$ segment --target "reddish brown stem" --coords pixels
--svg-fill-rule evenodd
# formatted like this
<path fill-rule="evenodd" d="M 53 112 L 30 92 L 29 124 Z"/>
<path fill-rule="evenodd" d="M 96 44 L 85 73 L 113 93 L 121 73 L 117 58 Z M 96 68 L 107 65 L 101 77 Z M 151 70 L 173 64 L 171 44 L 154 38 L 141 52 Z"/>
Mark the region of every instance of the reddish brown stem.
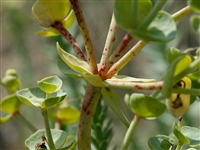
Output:
<path fill-rule="evenodd" d="M 119 45 L 109 58 L 106 62 L 107 63 L 102 64 L 101 68 L 99 72 L 99 74 L 103 79 L 107 79 L 103 77 L 105 76 L 107 72 L 112 66 L 123 54 L 126 49 L 133 39 L 129 34 L 126 34 L 123 39 Z"/>
<path fill-rule="evenodd" d="M 87 28 L 85 20 L 81 9 L 79 4 L 78 0 L 70 0 L 70 2 L 72 5 L 73 9 L 75 13 L 76 18 L 84 41 L 84 43 L 86 50 L 88 58 L 88 61 L 91 68 L 91 71 L 95 74 L 99 73 L 98 72 L 97 66 L 96 59 L 93 48 L 92 42 L 90 38 L 89 32 Z"/>
<path fill-rule="evenodd" d="M 84 100 L 82 106 L 81 114 L 79 122 L 78 140 L 78 149 L 81 150 L 90 150 L 91 148 L 91 128 L 95 111 L 96 110 L 96 106 L 98 102 L 99 98 L 101 94 L 101 88 L 99 88 L 95 87 L 90 84 L 89 83 L 85 94 Z"/>
<path fill-rule="evenodd" d="M 70 33 L 66 30 L 61 22 L 55 22 L 53 26 L 52 24 L 52 27 L 56 28 L 63 36 L 69 43 L 72 47 L 79 58 L 85 61 L 87 61 L 87 59 L 85 57 L 83 52 L 74 38 Z"/>

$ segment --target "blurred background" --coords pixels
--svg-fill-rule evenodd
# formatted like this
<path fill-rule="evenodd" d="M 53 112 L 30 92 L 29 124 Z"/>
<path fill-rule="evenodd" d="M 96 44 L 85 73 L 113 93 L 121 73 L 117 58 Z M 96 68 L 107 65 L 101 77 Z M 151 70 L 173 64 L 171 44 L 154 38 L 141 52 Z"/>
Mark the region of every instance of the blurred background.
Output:
<path fill-rule="evenodd" d="M 34 20 L 32 15 L 31 8 L 35 1 L 31 0 L 24 1 L 14 0 L 1 0 L 1 44 L 0 67 L 1 79 L 4 75 L 4 72 L 10 68 L 16 69 L 19 77 L 22 81 L 21 89 L 28 87 L 32 87 L 37 86 L 37 81 L 47 76 L 56 75 L 60 77 L 64 83 L 63 88 L 68 94 L 68 98 L 72 98 L 83 97 L 84 89 L 82 85 L 83 81 L 79 79 L 74 79 L 67 77 L 58 70 L 56 63 L 58 56 L 55 45 L 56 41 L 60 41 L 62 49 L 69 49 L 66 51 L 71 51 L 71 49 L 66 41 L 61 36 L 48 38 L 35 36 L 35 32 L 43 29 Z M 178 32 L 175 39 L 168 43 L 149 43 L 126 67 L 121 70 L 119 74 L 129 75 L 134 77 L 145 78 L 153 78 L 157 80 L 160 80 L 163 73 L 164 73 L 168 66 L 166 59 L 165 52 L 171 47 L 175 47 L 182 50 L 192 47 L 199 46 L 200 42 L 199 38 L 192 29 L 189 22 L 189 16 L 177 23 L 178 28 Z M 96 0 L 79 0 L 88 26 L 98 62 L 100 61 L 101 55 L 105 42 L 112 14 L 112 10 L 114 1 Z M 170 134 L 173 122 L 178 120 L 174 118 L 167 112 L 166 112 L 155 120 L 150 121 L 146 120 L 142 120 L 136 130 L 130 147 L 139 150 L 148 150 L 148 138 L 149 138 L 158 134 Z M 0 125 L 0 149 L 5 150 L 25 150 L 24 141 L 32 134 L 18 119 L 14 118 L 10 121 Z M 125 127 L 109 109 L 108 119 L 109 118 L 113 119 L 112 127 L 114 131 L 114 136 L 110 148 L 115 146 L 119 149 L 125 133 Z M 186 125 L 200 128 L 200 102 L 194 102 L 191 106 L 189 112 L 184 116 L 183 125 Z M 20 112 L 39 129 L 44 127 L 40 111 L 34 107 L 24 106 Z M 176 1 L 170 0 L 165 6 L 165 10 L 172 14 L 187 5 L 187 0 Z M 84 49 L 83 42 L 77 26 L 76 21 L 69 30 L 71 34 L 75 37 L 80 46 Z M 114 46 L 114 50 L 125 34 L 124 30 L 118 29 L 117 36 Z M 123 98 L 125 93 L 142 92 L 138 91 L 116 90 L 120 95 L 123 103 Z M 0 89 L 1 99 L 8 94 L 6 92 L 1 86 Z M 127 109 L 131 119 L 134 115 Z M 129 48 L 134 45 L 137 41 L 134 41 Z M 149 92 L 143 91 L 144 93 L 149 94 Z"/>

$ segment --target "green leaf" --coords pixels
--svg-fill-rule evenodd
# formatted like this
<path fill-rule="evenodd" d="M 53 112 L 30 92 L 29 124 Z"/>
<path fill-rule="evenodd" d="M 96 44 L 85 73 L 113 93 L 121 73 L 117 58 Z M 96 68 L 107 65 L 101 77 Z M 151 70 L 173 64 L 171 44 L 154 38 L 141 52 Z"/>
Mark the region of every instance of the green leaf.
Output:
<path fill-rule="evenodd" d="M 158 100 L 154 98 L 149 96 L 144 96 L 146 95 L 142 94 L 133 93 L 131 96 L 126 98 L 125 101 L 128 106 L 131 110 L 131 111 L 140 116 L 145 118 L 152 117 L 156 117 L 160 115 L 165 112 L 166 106 L 162 103 L 158 101 Z M 128 99 L 129 98 L 131 99 Z"/>
<path fill-rule="evenodd" d="M 200 70 L 198 71 L 197 71 L 193 73 L 187 75 L 187 77 L 188 77 L 192 80 L 196 80 L 200 79 L 199 76 L 200 78 Z"/>
<path fill-rule="evenodd" d="M 149 137 L 148 144 L 151 150 L 163 150 L 160 146 L 160 142 L 157 137 L 151 137 L 150 139 Z"/>
<path fill-rule="evenodd" d="M 200 13 L 200 4 L 198 0 L 189 0 L 188 3 L 191 8 L 196 12 Z"/>
<path fill-rule="evenodd" d="M 70 68 L 69 66 L 60 59 L 57 60 L 57 65 L 60 71 L 64 74 L 70 77 L 75 78 L 82 78 L 82 74 L 79 73 Z"/>
<path fill-rule="evenodd" d="M 91 84 L 96 87 L 105 87 L 105 83 L 104 83 L 99 75 L 94 74 L 90 75 L 86 74 L 83 74 L 83 76 L 86 80 L 87 81 Z"/>
<path fill-rule="evenodd" d="M 181 73 L 183 71 L 190 65 L 191 61 L 191 57 L 188 55 L 182 55 L 184 56 L 180 56 L 173 61 L 173 63 L 171 63 L 170 67 L 167 71 L 164 78 L 164 82 L 162 90 L 162 94 L 167 98 L 169 98 L 171 94 L 171 90 L 173 85 L 173 81 L 174 77 Z"/>
<path fill-rule="evenodd" d="M 6 89 L 7 90 L 11 93 L 15 92 L 20 86 L 21 84 L 20 80 L 15 76 L 11 75 L 7 75 L 3 77 L 1 81 L 2 84 Z"/>
<path fill-rule="evenodd" d="M 92 74 L 90 68 L 89 64 L 86 62 L 78 58 L 73 55 L 70 54 L 65 51 L 60 47 L 58 41 L 57 44 L 57 49 L 60 56 L 63 61 L 71 68 L 75 71 L 81 73 L 81 74 L 83 73 Z"/>
<path fill-rule="evenodd" d="M 78 121 L 80 117 L 80 111 L 76 108 L 72 106 L 70 106 L 68 105 L 63 107 L 61 103 L 61 106 L 57 107 L 52 110 L 51 108 L 49 111 L 49 116 L 55 121 L 59 121 L 59 123 L 66 125 L 73 124 L 77 122 L 78 122 Z"/>
<path fill-rule="evenodd" d="M 49 98 L 46 99 L 46 93 L 41 90 L 40 88 L 36 87 L 34 88 L 28 88 L 21 90 L 16 93 L 19 100 L 23 103 L 27 105 L 38 107 L 45 108 L 53 105 L 60 102 L 61 101 L 65 98 L 67 94 L 61 90 L 51 94 Z"/>
<path fill-rule="evenodd" d="M 11 114 L 6 114 L 5 116 L 1 116 L 0 119 L 0 124 L 2 124 L 7 122 L 14 116 Z"/>
<path fill-rule="evenodd" d="M 200 36 L 200 16 L 198 15 L 193 15 L 190 19 L 191 24 L 196 33 Z"/>
<path fill-rule="evenodd" d="M 19 100 L 15 94 L 11 94 L 13 95 L 10 95 L 2 99 L 0 103 L 0 109 L 8 113 L 12 113 L 20 109 L 22 105 L 21 101 L 19 101 Z"/>
<path fill-rule="evenodd" d="M 183 126 L 181 129 L 182 134 L 184 134 L 184 136 L 185 136 L 189 139 L 190 143 L 189 145 L 192 147 L 200 147 L 200 130 L 198 128 L 187 126 Z"/>
<path fill-rule="evenodd" d="M 149 13 L 150 12 L 152 8 L 152 4 L 150 0 L 139 0 L 135 1 L 129 0 L 123 1 L 119 0 L 115 0 L 114 8 L 114 12 L 117 23 L 119 26 L 126 30 L 131 29 L 135 29 L 144 19 Z"/>
<path fill-rule="evenodd" d="M 16 94 L 19 100 L 23 103 L 27 105 L 32 106 L 41 107 L 41 103 L 45 100 L 46 96 L 46 93 L 41 90 L 40 88 L 36 87 L 34 88 L 29 88 L 23 89 L 19 91 L 16 92 Z"/>
<path fill-rule="evenodd" d="M 60 90 L 56 92 L 51 94 L 49 98 L 45 99 L 41 104 L 41 108 L 46 108 L 54 105 L 61 102 L 62 101 L 66 98 L 67 94 L 67 93 L 61 90 Z"/>
<path fill-rule="evenodd" d="M 70 141 L 69 140 L 68 136 L 66 132 L 61 130 L 51 129 L 51 132 L 52 136 L 56 149 L 62 148 L 65 144 L 66 146 L 66 142 Z M 36 131 L 34 134 L 32 134 L 27 140 L 26 138 L 25 145 L 29 150 L 34 150 L 36 145 L 37 145 L 37 144 L 42 142 L 42 136 L 44 135 L 46 138 L 46 133 L 44 129 Z M 48 145 L 45 143 L 47 147 L 48 149 Z M 73 143 L 72 143 L 70 147 L 71 147 Z"/>
<path fill-rule="evenodd" d="M 106 88 L 102 88 L 102 94 L 104 99 L 108 105 L 116 115 L 124 124 L 127 127 L 129 127 L 130 122 L 127 116 L 125 109 L 123 107 L 119 97 L 117 94 L 117 93 L 110 89 Z"/>
<path fill-rule="evenodd" d="M 138 78 L 134 78 L 129 76 L 123 75 L 114 75 L 111 79 L 107 79 L 107 80 L 112 81 L 116 81 L 131 82 L 155 82 L 155 79 L 148 79 Z"/>
<path fill-rule="evenodd" d="M 177 138 L 179 140 L 186 144 L 190 144 L 190 142 L 188 138 L 181 132 L 176 122 L 175 124 L 174 122 L 173 127 L 173 132 L 174 134 Z"/>
<path fill-rule="evenodd" d="M 51 77 L 47 77 L 37 82 L 39 87 L 46 93 L 52 93 L 57 91 L 60 90 L 60 89 L 62 85 L 62 80 L 56 76 L 49 76 Z"/>
<path fill-rule="evenodd" d="M 170 41 L 174 39 L 176 34 L 176 25 L 173 19 L 169 13 L 162 11 L 160 11 L 156 16 L 154 19 L 146 29 L 137 30 L 128 30 L 128 31 L 133 37 L 146 41 L 164 42 L 166 42 Z"/>
<path fill-rule="evenodd" d="M 178 49 L 174 47 L 171 47 L 167 52 L 166 56 L 167 58 L 168 63 L 170 64 L 178 57 L 184 55 L 184 53 Z"/>
<path fill-rule="evenodd" d="M 46 37 L 52 36 L 56 36 L 60 35 L 60 32 L 56 29 L 52 27 L 49 27 L 51 28 L 47 28 L 46 30 L 39 31 L 35 33 L 36 35 L 41 36 L 48 36 Z M 73 24 L 73 23 L 75 19 L 74 11 L 72 10 L 65 20 L 62 21 L 62 23 L 66 30 L 67 29 Z"/>
<path fill-rule="evenodd" d="M 162 140 L 160 144 L 160 147 L 164 149 L 165 150 L 169 150 L 171 146 L 171 143 L 167 140 Z"/>

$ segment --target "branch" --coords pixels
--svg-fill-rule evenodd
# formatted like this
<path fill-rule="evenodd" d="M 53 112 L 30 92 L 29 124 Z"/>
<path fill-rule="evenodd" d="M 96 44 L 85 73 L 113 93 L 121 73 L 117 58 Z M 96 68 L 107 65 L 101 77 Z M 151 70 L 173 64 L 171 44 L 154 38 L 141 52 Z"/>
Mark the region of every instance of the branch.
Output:
<path fill-rule="evenodd" d="M 75 13 L 76 18 L 82 35 L 88 58 L 88 62 L 91 68 L 91 70 L 95 75 L 98 71 L 97 66 L 96 59 L 93 48 L 89 33 L 84 17 L 78 1 L 79 0 L 70 0 L 71 3 L 74 11 Z"/>
<path fill-rule="evenodd" d="M 52 27 L 56 28 L 63 36 L 69 43 L 72 47 L 79 58 L 85 61 L 87 61 L 87 59 L 85 57 L 83 52 L 74 38 L 70 33 L 66 30 L 61 22 L 55 22 L 55 23 Z"/>

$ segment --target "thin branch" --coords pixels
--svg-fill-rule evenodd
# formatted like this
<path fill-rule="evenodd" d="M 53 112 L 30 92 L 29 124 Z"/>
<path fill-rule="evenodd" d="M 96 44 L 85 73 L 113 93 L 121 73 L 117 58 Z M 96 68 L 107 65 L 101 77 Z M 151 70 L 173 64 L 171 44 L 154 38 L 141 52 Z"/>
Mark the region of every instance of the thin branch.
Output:
<path fill-rule="evenodd" d="M 108 79 L 110 78 L 123 68 L 134 56 L 142 50 L 142 48 L 146 46 L 148 42 L 143 41 L 139 41 L 136 45 L 129 50 L 122 58 L 113 65 L 107 73 L 106 76 L 103 77 L 103 79 Z"/>
<path fill-rule="evenodd" d="M 80 6 L 78 0 L 70 0 L 71 3 L 74 11 L 75 13 L 76 18 L 82 35 L 88 58 L 88 62 L 91 68 L 91 71 L 95 74 L 99 73 L 98 72 L 96 60 L 92 43 L 89 33 L 85 20 L 85 18 L 84 17 Z"/>
<path fill-rule="evenodd" d="M 106 62 L 107 63 L 105 63 L 102 65 L 100 70 L 99 73 L 99 74 L 102 78 L 107 72 L 120 57 L 121 57 L 128 46 L 132 41 L 134 39 L 128 34 L 126 34 L 119 45 L 109 58 Z"/>
<path fill-rule="evenodd" d="M 116 20 L 115 19 L 114 14 L 113 12 L 112 17 L 108 33 L 104 48 L 102 55 L 101 60 L 100 62 L 101 66 L 105 63 L 110 55 L 110 54 L 112 50 L 112 49 L 115 39 L 117 28 Z"/>
<path fill-rule="evenodd" d="M 85 57 L 83 52 L 74 38 L 64 27 L 62 23 L 58 22 L 55 22 L 55 23 L 52 27 L 56 28 L 63 36 L 69 43 L 72 47 L 79 58 L 85 61 L 87 61 L 87 59 Z"/>

